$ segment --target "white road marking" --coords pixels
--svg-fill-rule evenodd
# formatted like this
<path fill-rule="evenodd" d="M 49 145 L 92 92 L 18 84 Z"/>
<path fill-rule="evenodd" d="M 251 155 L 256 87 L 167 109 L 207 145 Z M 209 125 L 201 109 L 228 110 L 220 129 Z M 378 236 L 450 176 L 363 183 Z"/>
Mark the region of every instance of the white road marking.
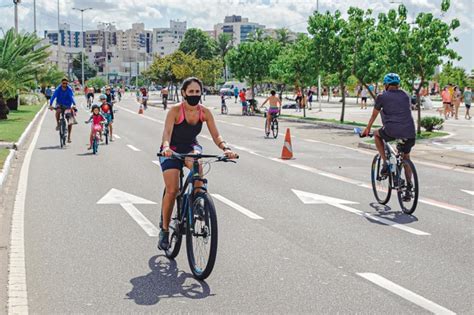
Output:
<path fill-rule="evenodd" d="M 431 205 L 455 212 L 468 215 L 470 216 L 474 216 L 474 211 L 457 206 L 438 201 L 426 198 L 420 198 L 418 202 L 430 205 Z"/>
<path fill-rule="evenodd" d="M 240 127 L 244 127 L 246 126 L 238 123 L 229 123 L 232 125 Z"/>
<path fill-rule="evenodd" d="M 374 273 L 356 273 L 361 277 L 409 301 L 435 314 L 455 314 L 454 312 L 427 299 L 379 275 Z"/>
<path fill-rule="evenodd" d="M 124 203 L 120 204 L 125 211 L 131 216 L 150 237 L 156 237 L 159 235 L 159 231 L 157 227 L 142 214 L 133 204 L 129 203 Z"/>
<path fill-rule="evenodd" d="M 43 122 L 48 111 L 44 110 L 40 121 L 31 143 L 26 153 L 20 173 L 12 216 L 10 248 L 8 286 L 8 314 L 28 314 L 29 310 L 28 305 L 25 258 L 24 225 L 25 202 L 28 186 L 28 182 L 29 170 L 33 152 L 36 146 Z"/>
<path fill-rule="evenodd" d="M 213 197 L 224 203 L 252 219 L 259 220 L 263 220 L 263 218 L 262 217 L 243 207 L 220 195 L 218 194 L 211 194 L 212 196 Z"/>
<path fill-rule="evenodd" d="M 464 190 L 462 189 L 460 190 L 468 194 L 473 195 L 474 195 L 474 191 Z"/>
<path fill-rule="evenodd" d="M 134 114 L 149 120 L 152 121 L 162 124 L 164 124 L 164 121 L 159 120 L 145 115 L 143 114 L 138 114 L 138 112 L 135 112 L 126 108 L 119 106 L 117 106 L 118 108 L 130 113 Z"/>
<path fill-rule="evenodd" d="M 116 134 L 112 135 L 115 137 L 113 138 L 120 139 L 122 138 L 118 135 Z"/>
<path fill-rule="evenodd" d="M 355 214 L 381 223 L 385 225 L 390 226 L 409 233 L 420 236 L 427 236 L 432 234 L 427 233 L 392 221 L 357 209 L 344 205 L 347 204 L 357 204 L 359 203 L 331 197 L 292 189 L 292 190 L 301 201 L 306 204 L 328 204 L 335 207 Z"/>
<path fill-rule="evenodd" d="M 113 188 L 96 203 L 98 204 L 119 204 L 135 221 L 150 237 L 157 237 L 159 233 L 158 228 L 141 213 L 133 204 L 157 204 L 154 202 Z"/>
<path fill-rule="evenodd" d="M 156 165 L 161 167 L 161 165 L 160 161 L 152 161 L 152 163 L 156 164 Z"/>
<path fill-rule="evenodd" d="M 137 152 L 140 151 L 141 151 L 141 150 L 137 148 L 132 145 L 128 144 L 127 147 L 128 147 L 132 150 Z"/>

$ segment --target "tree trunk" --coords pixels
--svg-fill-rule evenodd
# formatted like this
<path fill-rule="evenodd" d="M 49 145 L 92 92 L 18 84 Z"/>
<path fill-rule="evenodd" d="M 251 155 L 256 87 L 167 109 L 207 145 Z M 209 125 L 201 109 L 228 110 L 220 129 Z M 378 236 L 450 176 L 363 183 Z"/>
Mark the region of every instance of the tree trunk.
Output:
<path fill-rule="evenodd" d="M 342 123 L 344 122 L 345 108 L 345 86 L 343 81 L 341 81 L 340 84 L 341 93 L 342 97 L 342 105 L 340 121 Z"/>
<path fill-rule="evenodd" d="M 420 135 L 421 133 L 421 100 L 420 93 L 421 87 L 422 87 L 424 82 L 423 78 L 422 78 L 418 87 L 415 91 L 416 91 L 417 103 L 417 108 L 418 106 L 417 113 L 417 134 Z"/>
<path fill-rule="evenodd" d="M 14 98 L 7 99 L 7 105 L 10 110 L 18 110 L 18 96 L 17 96 Z"/>
<path fill-rule="evenodd" d="M 5 100 L 1 94 L 0 96 L 0 120 L 4 120 L 7 119 L 7 115 L 9 114 L 9 109 L 6 104 Z"/>
<path fill-rule="evenodd" d="M 330 101 L 331 88 L 329 85 L 327 89 L 328 97 L 328 104 Z"/>
<path fill-rule="evenodd" d="M 179 102 L 180 102 L 180 100 L 178 91 L 178 87 L 177 85 L 173 86 L 175 87 L 175 91 L 176 101 Z"/>

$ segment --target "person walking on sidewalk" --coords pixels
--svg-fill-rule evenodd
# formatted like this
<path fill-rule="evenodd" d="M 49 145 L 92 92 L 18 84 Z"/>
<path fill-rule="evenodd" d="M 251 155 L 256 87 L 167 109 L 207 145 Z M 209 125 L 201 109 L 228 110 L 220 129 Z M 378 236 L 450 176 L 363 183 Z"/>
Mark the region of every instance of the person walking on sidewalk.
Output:
<path fill-rule="evenodd" d="M 454 113 L 455 119 L 458 120 L 458 115 L 459 109 L 461 102 L 462 98 L 462 94 L 460 88 L 457 86 L 454 87 L 453 97 Z"/>
<path fill-rule="evenodd" d="M 361 94 L 361 109 L 367 109 L 367 98 L 368 90 L 364 87 L 362 90 L 360 96 Z"/>
<path fill-rule="evenodd" d="M 295 100 L 296 102 L 296 107 L 295 111 L 297 112 L 301 112 L 303 98 L 302 96 L 302 92 L 300 88 L 298 87 L 297 86 L 296 93 L 295 92 L 296 96 Z"/>
<path fill-rule="evenodd" d="M 452 102 L 451 94 L 449 91 L 448 87 L 446 85 L 443 90 L 441 94 L 443 106 L 444 108 L 444 115 L 446 120 L 448 119 L 450 111 L 451 111 L 451 100 Z"/>
<path fill-rule="evenodd" d="M 465 119 L 471 120 L 469 119 L 473 118 L 470 116 L 470 110 L 472 99 L 472 92 L 470 87 L 466 87 L 463 96 L 464 102 L 466 109 Z"/>

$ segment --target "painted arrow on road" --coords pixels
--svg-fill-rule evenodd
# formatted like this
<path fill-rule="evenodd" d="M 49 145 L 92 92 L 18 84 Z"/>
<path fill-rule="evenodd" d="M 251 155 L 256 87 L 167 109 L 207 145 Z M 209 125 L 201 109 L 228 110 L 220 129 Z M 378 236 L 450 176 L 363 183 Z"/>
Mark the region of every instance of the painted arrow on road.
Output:
<path fill-rule="evenodd" d="M 468 194 L 473 195 L 474 195 L 474 191 L 466 190 L 462 189 L 460 190 Z"/>
<path fill-rule="evenodd" d="M 159 231 L 157 227 L 142 214 L 133 204 L 157 204 L 154 202 L 122 191 L 112 188 L 109 192 L 98 201 L 97 204 L 120 204 L 123 209 L 137 222 L 148 235 L 152 237 L 156 237 L 159 235 Z"/>
<path fill-rule="evenodd" d="M 345 211 L 353 213 L 357 215 L 362 216 L 386 225 L 420 236 L 426 236 L 431 234 L 409 227 L 405 226 L 384 218 L 382 218 L 366 212 L 347 206 L 348 204 L 351 205 L 358 204 L 358 202 L 349 201 L 332 197 L 311 193 L 298 190 L 292 189 L 293 193 L 305 204 L 327 204 Z"/>

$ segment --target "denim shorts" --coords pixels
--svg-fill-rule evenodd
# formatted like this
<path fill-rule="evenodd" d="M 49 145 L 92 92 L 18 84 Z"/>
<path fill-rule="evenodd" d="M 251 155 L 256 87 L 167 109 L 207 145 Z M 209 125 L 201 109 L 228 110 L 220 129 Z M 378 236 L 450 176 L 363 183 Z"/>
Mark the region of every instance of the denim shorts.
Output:
<path fill-rule="evenodd" d="M 181 170 L 184 166 L 184 161 L 179 159 L 174 158 L 160 157 L 160 164 L 163 172 L 169 169 L 176 169 Z M 198 144 L 192 144 L 188 145 L 184 145 L 172 146 L 170 147 L 174 152 L 182 154 L 186 154 L 190 153 L 194 151 L 199 151 L 197 152 L 202 153 L 202 147 Z M 160 153 L 162 150 L 162 148 L 160 148 Z"/>

